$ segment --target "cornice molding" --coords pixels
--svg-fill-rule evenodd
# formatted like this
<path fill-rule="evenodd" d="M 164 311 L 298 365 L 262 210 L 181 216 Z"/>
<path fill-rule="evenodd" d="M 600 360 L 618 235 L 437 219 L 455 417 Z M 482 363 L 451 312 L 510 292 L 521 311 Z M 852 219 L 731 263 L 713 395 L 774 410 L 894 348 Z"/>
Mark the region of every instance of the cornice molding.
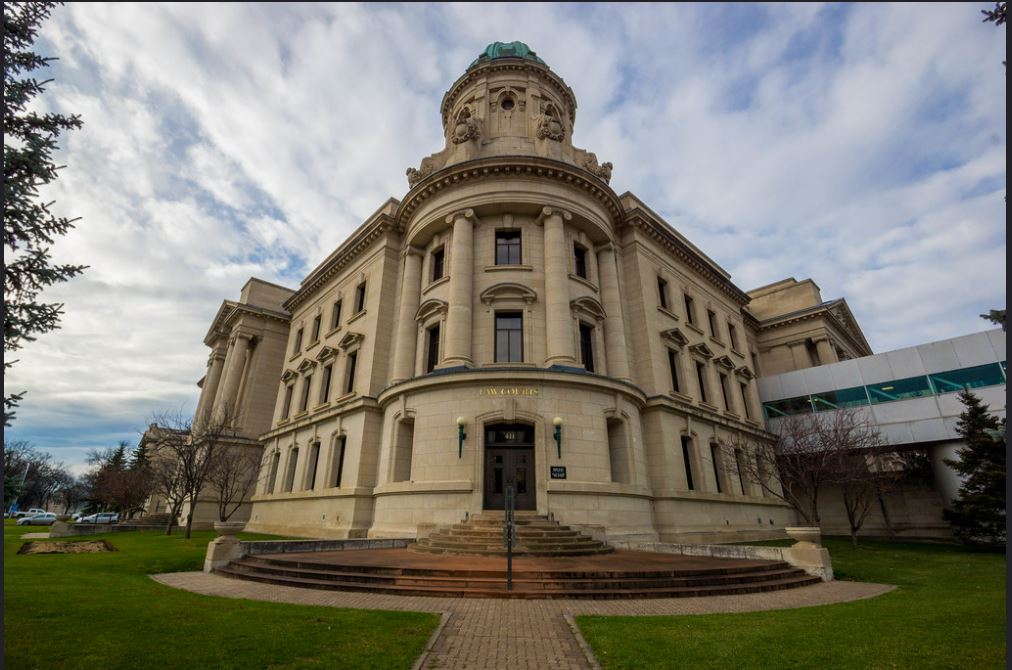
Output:
<path fill-rule="evenodd" d="M 665 223 L 638 207 L 625 212 L 624 224 L 644 231 L 653 240 L 701 275 L 722 292 L 742 307 L 750 301 L 749 296 L 734 284 L 682 240 Z"/>
<path fill-rule="evenodd" d="M 591 173 L 581 168 L 556 160 L 531 156 L 499 156 L 456 163 L 430 174 L 410 189 L 401 202 L 395 217 L 398 226 L 404 227 L 421 204 L 443 190 L 462 184 L 471 184 L 485 179 L 518 178 L 539 178 L 560 182 L 582 191 L 599 202 L 611 215 L 616 226 L 622 219 L 622 205 L 613 190 Z"/>

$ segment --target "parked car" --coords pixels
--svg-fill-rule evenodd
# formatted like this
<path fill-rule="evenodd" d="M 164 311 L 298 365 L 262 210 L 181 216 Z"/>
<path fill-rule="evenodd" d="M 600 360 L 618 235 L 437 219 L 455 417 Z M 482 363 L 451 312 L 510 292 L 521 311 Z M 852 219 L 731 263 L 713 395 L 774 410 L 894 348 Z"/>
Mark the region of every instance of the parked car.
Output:
<path fill-rule="evenodd" d="M 42 513 L 31 516 L 21 518 L 16 522 L 18 526 L 27 525 L 52 525 L 56 520 L 56 515 L 52 513 Z"/>
<path fill-rule="evenodd" d="M 79 523 L 106 524 L 111 524 L 118 523 L 118 513 L 110 512 L 103 512 L 90 515 L 83 517 L 79 520 Z"/>
<path fill-rule="evenodd" d="M 31 508 L 28 510 L 24 510 L 18 511 L 13 513 L 13 518 L 19 519 L 47 513 L 44 509 L 38 508 Z"/>

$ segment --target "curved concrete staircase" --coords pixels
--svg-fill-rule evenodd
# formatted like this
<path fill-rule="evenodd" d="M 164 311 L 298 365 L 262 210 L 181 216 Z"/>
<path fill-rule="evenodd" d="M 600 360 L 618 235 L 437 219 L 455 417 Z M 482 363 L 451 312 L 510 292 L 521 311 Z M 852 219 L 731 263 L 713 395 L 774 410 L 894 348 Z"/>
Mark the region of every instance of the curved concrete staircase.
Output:
<path fill-rule="evenodd" d="M 580 556 L 610 553 L 614 548 L 546 517 L 527 512 L 517 512 L 515 517 L 516 539 L 513 554 L 519 556 Z M 503 544 L 504 515 L 500 512 L 487 512 L 474 515 L 458 524 L 438 530 L 409 547 L 410 550 L 424 553 L 495 556 L 505 556 L 507 552 Z"/>
<path fill-rule="evenodd" d="M 500 558 L 465 556 L 430 556 L 402 550 L 351 551 L 247 556 L 216 572 L 226 576 L 272 584 L 318 589 L 419 596 L 534 599 L 610 599 L 686 597 L 764 592 L 814 584 L 822 581 L 782 562 L 695 558 L 636 552 L 623 552 L 579 558 L 518 558 L 513 572 L 513 589 L 507 591 L 505 561 Z"/>

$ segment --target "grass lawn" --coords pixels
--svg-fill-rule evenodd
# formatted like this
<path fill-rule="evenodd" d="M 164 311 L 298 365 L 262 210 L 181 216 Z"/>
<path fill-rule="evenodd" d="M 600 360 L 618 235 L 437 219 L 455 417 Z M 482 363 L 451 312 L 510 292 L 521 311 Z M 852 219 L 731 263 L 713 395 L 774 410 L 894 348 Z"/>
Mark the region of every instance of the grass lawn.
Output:
<path fill-rule="evenodd" d="M 46 532 L 46 527 L 15 526 L 13 520 L 4 520 L 4 667 L 16 670 L 35 668 L 186 668 L 409 668 L 439 621 L 434 614 L 340 609 L 279 604 L 203 596 L 166 587 L 148 578 L 149 573 L 201 570 L 207 543 L 215 536 L 211 531 L 194 531 L 192 540 L 184 540 L 180 532 L 166 538 L 159 530 L 86 536 L 79 539 L 108 539 L 119 551 L 112 553 L 52 555 L 16 555 L 24 532 Z M 244 539 L 258 539 L 252 535 L 240 535 Z"/>
<path fill-rule="evenodd" d="M 606 670 L 633 668 L 846 668 L 1005 668 L 1005 554 L 980 553 L 948 545 L 862 541 L 857 551 L 845 539 L 826 539 L 838 578 L 898 585 L 897 590 L 869 600 L 810 608 L 739 614 L 649 617 L 578 616 L 578 625 Z"/>

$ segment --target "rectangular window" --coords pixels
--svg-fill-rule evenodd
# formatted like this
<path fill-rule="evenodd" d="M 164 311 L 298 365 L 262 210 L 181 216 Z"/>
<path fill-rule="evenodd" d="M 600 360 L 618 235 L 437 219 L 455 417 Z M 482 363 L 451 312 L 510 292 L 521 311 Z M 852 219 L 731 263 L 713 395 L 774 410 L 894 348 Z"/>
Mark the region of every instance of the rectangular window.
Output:
<path fill-rule="evenodd" d="M 337 450 L 336 461 L 335 466 L 334 487 L 341 487 L 343 472 L 343 468 L 346 446 L 346 436 L 341 436 L 337 441 L 335 446 Z"/>
<path fill-rule="evenodd" d="M 521 231 L 501 231 L 496 231 L 496 248 L 495 265 L 518 265 L 522 263 L 521 250 Z"/>
<path fill-rule="evenodd" d="M 306 486 L 306 490 L 314 490 L 315 486 L 316 476 L 319 462 L 320 448 L 320 443 L 316 442 L 311 445 L 309 456 L 307 463 Z"/>
<path fill-rule="evenodd" d="M 428 373 L 433 371 L 439 363 L 439 349 L 440 327 L 438 324 L 428 329 L 428 334 L 426 362 L 425 371 Z"/>
<path fill-rule="evenodd" d="M 867 386 L 871 403 L 876 404 L 927 396 L 933 395 L 927 376 L 922 376 L 890 381 Z"/>
<path fill-rule="evenodd" d="M 730 395 L 728 385 L 728 378 L 726 374 L 720 373 L 719 378 L 724 406 L 727 411 L 733 411 L 733 406 L 730 400 Z"/>
<path fill-rule="evenodd" d="M 668 292 L 668 286 L 667 281 L 660 277 L 657 278 L 659 306 L 664 309 L 669 309 Z"/>
<path fill-rule="evenodd" d="M 304 332 L 302 328 L 299 328 L 296 333 L 293 352 L 296 353 L 300 352 L 302 348 L 303 332 Z"/>
<path fill-rule="evenodd" d="M 744 475 L 745 468 L 743 467 L 744 459 L 743 451 L 740 449 L 734 449 L 735 463 L 742 496 L 747 494 Z"/>
<path fill-rule="evenodd" d="M 776 417 L 808 413 L 812 413 L 812 404 L 807 396 L 798 397 L 763 403 L 763 407 L 767 419 L 778 418 Z"/>
<path fill-rule="evenodd" d="M 680 389 L 678 373 L 678 353 L 668 348 L 667 353 L 672 386 L 672 390 L 676 392 L 680 392 Z"/>
<path fill-rule="evenodd" d="M 696 361 L 697 380 L 699 388 L 700 398 L 702 402 L 708 402 L 705 380 L 705 365 Z"/>
<path fill-rule="evenodd" d="M 686 436 L 681 436 L 681 444 L 684 468 L 688 490 L 694 490 L 694 485 L 692 467 L 690 453 L 690 438 Z"/>
<path fill-rule="evenodd" d="M 742 399 L 742 405 L 744 414 L 746 419 L 751 419 L 751 413 L 749 407 L 748 388 L 747 383 L 739 382 L 740 387 Z"/>
<path fill-rule="evenodd" d="M 319 402 L 322 404 L 328 401 L 330 392 L 330 387 L 332 378 L 333 364 L 324 366 L 322 376 L 321 390 Z"/>
<path fill-rule="evenodd" d="M 314 320 L 312 328 L 312 337 L 311 341 L 316 343 L 319 339 L 321 325 L 322 315 L 317 315 Z"/>
<path fill-rule="evenodd" d="M 707 310 L 707 314 L 708 324 L 710 331 L 710 336 L 716 339 L 719 339 L 717 327 L 716 313 L 711 310 Z"/>
<path fill-rule="evenodd" d="M 575 273 L 577 276 L 585 279 L 588 278 L 587 261 L 587 249 L 581 245 L 574 243 L 574 265 Z"/>
<path fill-rule="evenodd" d="M 737 335 L 736 327 L 728 321 L 728 331 L 730 343 L 731 348 L 735 350 L 740 350 Z"/>
<path fill-rule="evenodd" d="M 523 362 L 523 352 L 522 341 L 523 337 L 522 314 L 518 312 L 504 312 L 495 314 L 495 362 Z"/>
<path fill-rule="evenodd" d="M 684 294 L 684 302 L 686 315 L 686 319 L 687 323 L 691 324 L 695 324 L 694 305 L 694 300 L 688 294 Z"/>
<path fill-rule="evenodd" d="M 345 393 L 352 393 L 355 389 L 355 379 L 357 363 L 357 352 L 348 353 Z"/>
<path fill-rule="evenodd" d="M 717 491 L 719 493 L 723 493 L 723 485 L 720 464 L 719 445 L 711 443 L 710 448 L 711 454 L 711 458 Z"/>
<path fill-rule="evenodd" d="M 332 313 L 332 321 L 331 328 L 333 329 L 337 328 L 340 324 L 341 317 L 342 303 L 340 299 L 333 304 Z"/>
<path fill-rule="evenodd" d="M 290 414 L 291 404 L 293 395 L 294 385 L 287 385 L 285 391 L 285 395 L 282 410 L 282 419 L 287 419 Z"/>
<path fill-rule="evenodd" d="M 861 386 L 814 394 L 811 397 L 815 411 L 829 411 L 843 408 L 863 406 L 869 404 L 869 400 L 864 387 Z"/>
<path fill-rule="evenodd" d="M 444 248 L 440 247 L 432 252 L 430 260 L 431 262 L 431 280 L 434 281 L 440 279 L 444 276 Z"/>
<path fill-rule="evenodd" d="M 580 347 L 582 363 L 588 372 L 595 372 L 593 349 L 593 328 L 590 326 L 581 322 L 579 326 Z"/>
<path fill-rule="evenodd" d="M 307 375 L 304 379 L 299 411 L 301 412 L 307 410 L 310 388 L 312 379 L 312 375 Z"/>
<path fill-rule="evenodd" d="M 1005 379 L 999 362 L 945 372 L 930 374 L 930 379 L 936 393 L 941 394 L 960 391 L 965 387 L 977 388 L 1005 384 Z"/>
<path fill-rule="evenodd" d="M 356 314 L 361 312 L 365 309 L 366 293 L 366 282 L 362 282 L 356 289 L 356 295 L 355 310 Z"/>

